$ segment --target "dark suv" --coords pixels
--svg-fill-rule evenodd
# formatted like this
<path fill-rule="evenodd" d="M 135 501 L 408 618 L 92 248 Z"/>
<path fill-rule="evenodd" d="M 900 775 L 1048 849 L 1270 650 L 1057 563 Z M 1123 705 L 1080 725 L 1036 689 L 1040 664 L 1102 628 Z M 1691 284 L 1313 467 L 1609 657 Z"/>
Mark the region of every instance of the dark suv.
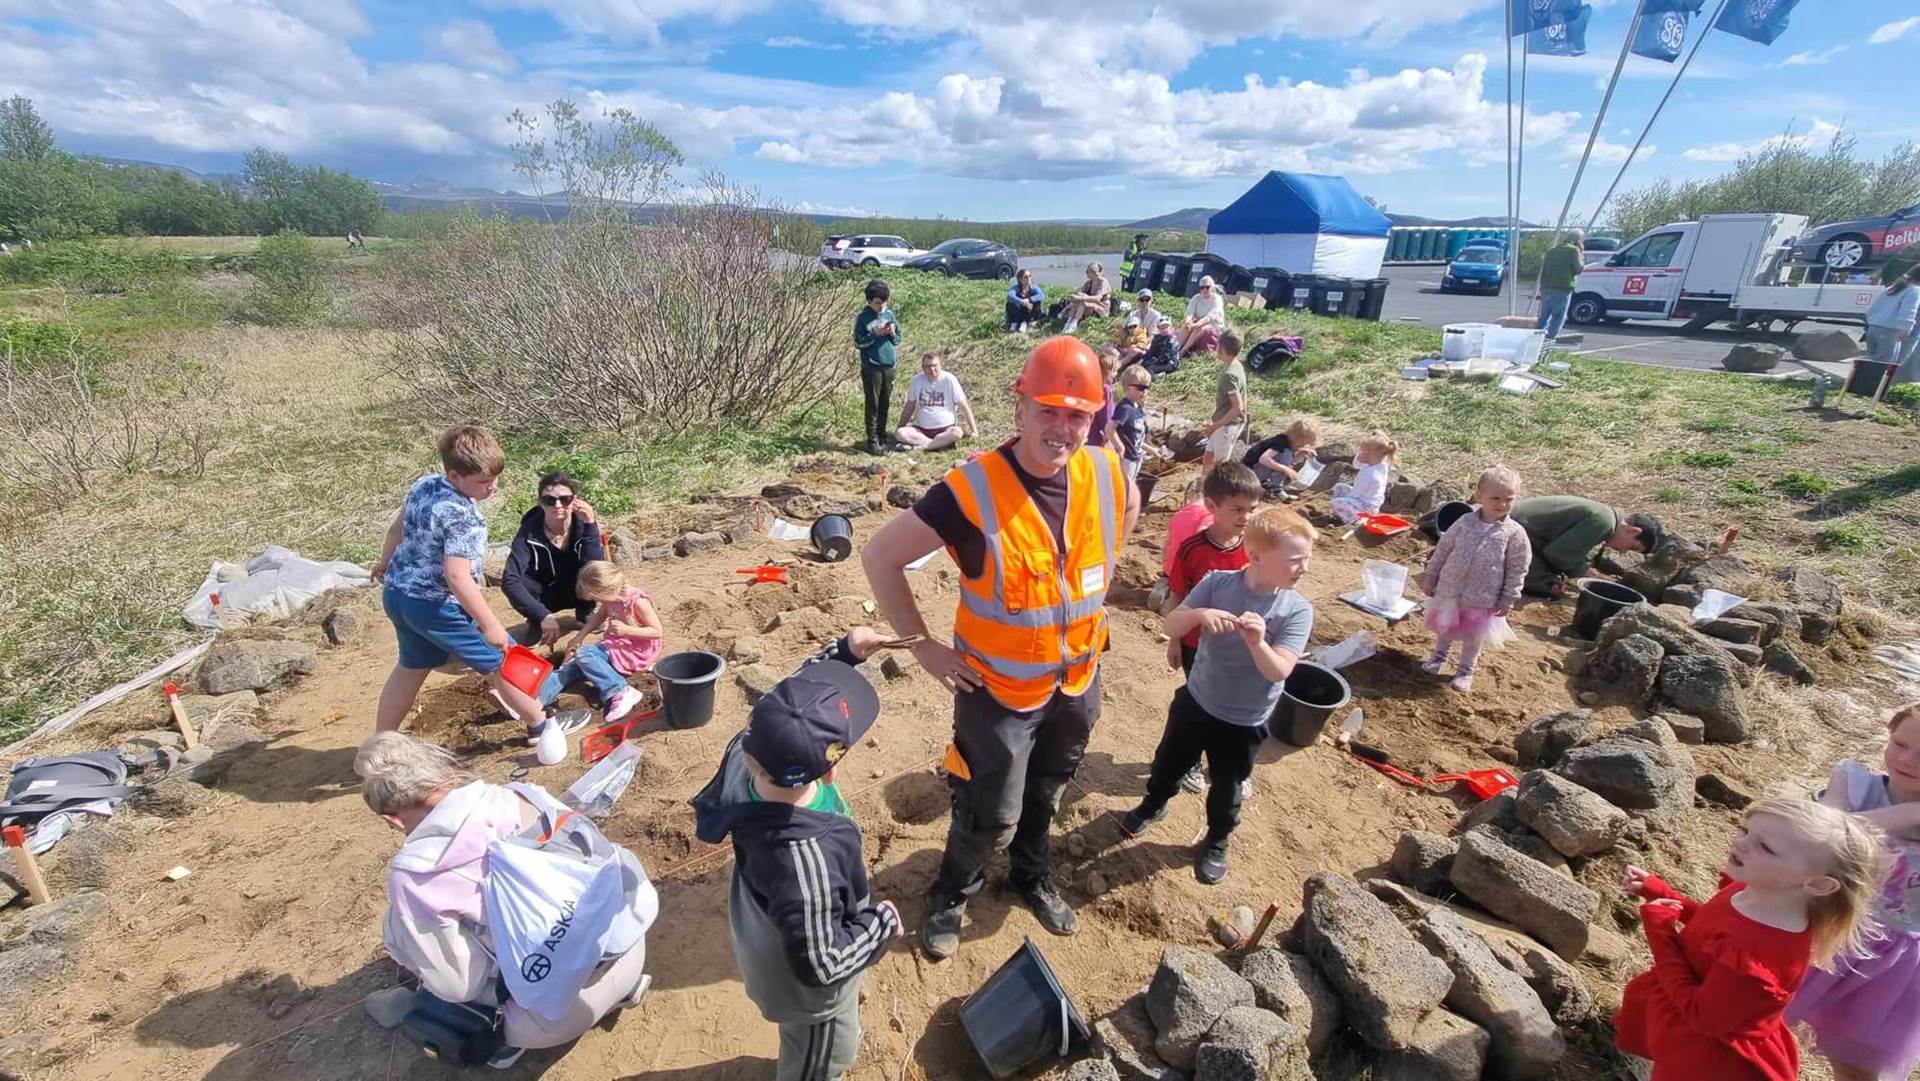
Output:
<path fill-rule="evenodd" d="M 974 238 L 959 238 L 944 242 L 904 263 L 905 268 L 940 272 L 947 276 L 1011 279 L 1015 276 L 1019 256 L 1014 248 L 995 242 Z"/>

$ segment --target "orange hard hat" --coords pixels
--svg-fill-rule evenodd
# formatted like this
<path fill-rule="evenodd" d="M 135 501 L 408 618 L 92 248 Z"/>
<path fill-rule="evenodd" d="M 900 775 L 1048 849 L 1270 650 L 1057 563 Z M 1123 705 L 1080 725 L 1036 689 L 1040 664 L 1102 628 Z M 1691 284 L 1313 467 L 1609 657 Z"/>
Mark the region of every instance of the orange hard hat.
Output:
<path fill-rule="evenodd" d="M 1046 339 L 1033 348 L 1014 386 L 1015 392 L 1042 404 L 1070 409 L 1091 414 L 1098 412 L 1104 401 L 1105 393 L 1099 360 L 1093 350 L 1078 338 L 1068 335 L 1058 335 Z"/>

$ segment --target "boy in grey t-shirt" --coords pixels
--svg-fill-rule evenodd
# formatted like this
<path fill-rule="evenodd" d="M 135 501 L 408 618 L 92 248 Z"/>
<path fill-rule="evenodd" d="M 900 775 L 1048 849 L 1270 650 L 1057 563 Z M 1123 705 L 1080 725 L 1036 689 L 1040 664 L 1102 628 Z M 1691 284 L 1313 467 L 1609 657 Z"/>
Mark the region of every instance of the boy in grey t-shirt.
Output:
<path fill-rule="evenodd" d="M 1175 692 L 1164 731 L 1153 760 L 1144 801 L 1121 818 L 1122 830 L 1136 837 L 1164 816 L 1183 774 L 1204 756 L 1208 764 L 1207 832 L 1195 866 L 1197 878 L 1211 885 L 1226 875 L 1228 837 L 1239 822 L 1243 791 L 1283 684 L 1307 644 L 1313 617 L 1311 605 L 1292 589 L 1308 568 L 1317 532 L 1300 514 L 1284 506 L 1265 506 L 1246 525 L 1243 543 L 1249 563 L 1243 570 L 1210 572 L 1167 617 L 1166 634 L 1175 639 L 1198 626 L 1203 634 L 1189 681 Z"/>

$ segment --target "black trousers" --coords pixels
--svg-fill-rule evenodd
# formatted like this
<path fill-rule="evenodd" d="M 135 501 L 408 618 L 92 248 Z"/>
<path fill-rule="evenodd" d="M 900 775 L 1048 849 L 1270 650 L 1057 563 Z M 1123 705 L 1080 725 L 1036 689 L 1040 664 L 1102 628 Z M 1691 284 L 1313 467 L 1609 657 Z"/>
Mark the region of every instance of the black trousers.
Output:
<path fill-rule="evenodd" d="M 1151 814 L 1167 804 L 1179 790 L 1180 778 L 1204 756 L 1208 764 L 1210 786 L 1206 796 L 1207 840 L 1225 839 L 1239 823 L 1242 803 L 1242 785 L 1251 775 L 1258 750 L 1267 735 L 1265 726 L 1244 726 L 1221 720 L 1206 712 L 1183 686 L 1177 689 L 1169 709 L 1167 723 L 1152 763 L 1143 807 Z"/>
<path fill-rule="evenodd" d="M 1023 323 L 1040 323 L 1047 317 L 1044 310 L 1036 310 L 1023 303 L 1018 303 L 1010 299 L 1005 304 L 1005 328 L 1011 330 Z"/>
<path fill-rule="evenodd" d="M 889 425 L 891 392 L 894 372 L 894 368 L 861 364 L 861 381 L 863 389 L 866 439 L 884 444 L 891 440 L 891 429 Z"/>
<path fill-rule="evenodd" d="M 1057 694 L 1039 709 L 1026 712 L 1011 711 L 982 689 L 955 696 L 954 740 L 971 773 L 971 780 L 949 777 L 953 793 L 951 822 L 944 856 L 933 890 L 937 906 L 956 904 L 978 890 L 984 878 L 984 868 L 995 852 L 1005 847 L 1009 853 L 1009 881 L 1017 890 L 1043 882 L 1049 872 L 1049 832 L 1066 784 L 1076 772 L 1100 712 L 1100 679 L 1098 674 L 1081 696 Z"/>

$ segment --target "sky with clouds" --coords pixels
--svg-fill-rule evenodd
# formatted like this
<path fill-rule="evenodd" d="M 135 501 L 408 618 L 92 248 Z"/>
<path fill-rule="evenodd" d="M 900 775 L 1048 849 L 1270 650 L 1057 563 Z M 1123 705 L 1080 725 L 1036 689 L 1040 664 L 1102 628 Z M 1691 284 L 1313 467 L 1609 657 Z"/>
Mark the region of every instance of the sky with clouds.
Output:
<path fill-rule="evenodd" d="M 1146 217 L 1189 205 L 1224 206 L 1268 168 L 1340 172 L 1395 211 L 1439 217 L 1499 214 L 1504 204 L 1506 54 L 1500 5 L 1490 0 L 1114 0 L 1087 8 L 999 0 L 29 0 L 0 0 L 0 96 L 31 96 L 68 149 L 228 172 L 256 144 L 386 182 L 428 175 L 460 184 L 525 188 L 511 171 L 509 112 L 569 96 L 589 111 L 625 106 L 668 132 L 695 166 L 720 168 L 770 201 L 805 210 L 1005 219 Z M 1624 182 L 1711 175 L 1770 139 L 1823 140 L 1842 125 L 1874 156 L 1920 131 L 1920 108 L 1902 71 L 1920 49 L 1920 19 L 1887 0 L 1802 0 L 1787 33 L 1769 47 L 1713 33 Z M 1543 219 L 1558 210 L 1632 12 L 1632 0 L 1595 0 L 1587 57 L 1531 59 L 1522 214 Z M 1672 66 L 1631 57 L 1607 117 L 1575 212 L 1598 197 L 1666 85 Z"/>

